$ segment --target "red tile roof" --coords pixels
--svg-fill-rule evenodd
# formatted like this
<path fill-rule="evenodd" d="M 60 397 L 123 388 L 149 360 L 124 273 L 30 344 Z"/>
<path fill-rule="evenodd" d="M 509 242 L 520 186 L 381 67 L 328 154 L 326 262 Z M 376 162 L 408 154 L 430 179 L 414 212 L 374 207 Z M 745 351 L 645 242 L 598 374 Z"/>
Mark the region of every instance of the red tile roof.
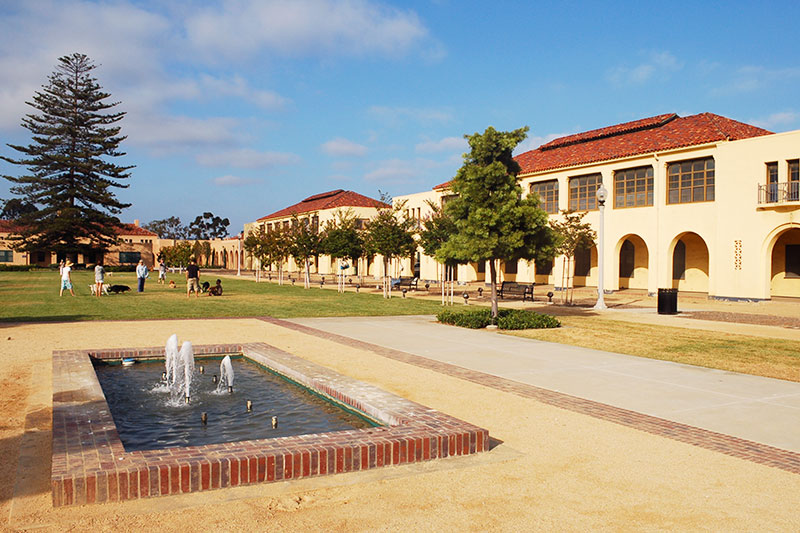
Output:
<path fill-rule="evenodd" d="M 349 207 L 362 207 L 389 208 L 392 206 L 362 195 L 355 192 L 339 189 L 311 196 L 298 203 L 265 216 L 258 219 L 260 221 L 278 218 L 284 218 L 293 215 L 299 215 L 322 210 Z"/>
<path fill-rule="evenodd" d="M 703 113 L 680 118 L 677 114 L 665 114 L 558 138 L 535 149 L 518 155 L 514 158 L 521 166 L 520 175 L 610 160 L 727 140 L 736 140 L 772 134 L 770 131 L 710 113 Z M 449 181 L 432 188 L 438 190 L 448 188 Z"/>
<path fill-rule="evenodd" d="M 133 224 L 127 224 L 123 223 L 117 230 L 117 235 L 129 235 L 148 236 L 158 238 L 157 234 Z M 10 220 L 4 220 L 0 219 L 0 233 L 13 233 L 18 232 L 21 228 L 15 224 Z"/>

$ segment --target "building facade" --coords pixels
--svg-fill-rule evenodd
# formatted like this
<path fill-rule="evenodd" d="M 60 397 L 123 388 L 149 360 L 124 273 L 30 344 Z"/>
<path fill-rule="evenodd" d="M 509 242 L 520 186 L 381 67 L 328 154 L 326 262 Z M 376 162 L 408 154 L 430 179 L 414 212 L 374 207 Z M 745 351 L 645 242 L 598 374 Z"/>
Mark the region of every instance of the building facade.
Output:
<path fill-rule="evenodd" d="M 566 273 L 564 258 L 556 258 L 553 264 L 537 265 L 523 261 L 512 265 L 501 265 L 502 279 L 550 284 L 559 289 L 574 272 L 573 285 L 597 286 L 598 259 L 604 261 L 604 291 L 636 288 L 655 293 L 659 287 L 704 293 L 720 299 L 766 300 L 776 296 L 800 297 L 800 130 L 778 134 L 713 114 L 707 113 L 685 117 L 667 114 L 559 138 L 515 158 L 522 168 L 518 178 L 524 194 L 536 193 L 552 219 L 559 219 L 561 210 L 587 211 L 584 219 L 596 229 L 600 223 L 596 192 L 602 183 L 609 192 L 605 207 L 605 257 L 597 258 L 597 247 L 577 255 L 573 269 Z M 449 191 L 447 182 L 429 191 L 395 198 L 423 220 L 430 212 L 427 202 L 446 203 Z M 476 282 L 485 279 L 486 265 L 461 265 L 457 279 Z M 431 258 L 420 258 L 421 278 L 436 278 L 437 266 Z"/>

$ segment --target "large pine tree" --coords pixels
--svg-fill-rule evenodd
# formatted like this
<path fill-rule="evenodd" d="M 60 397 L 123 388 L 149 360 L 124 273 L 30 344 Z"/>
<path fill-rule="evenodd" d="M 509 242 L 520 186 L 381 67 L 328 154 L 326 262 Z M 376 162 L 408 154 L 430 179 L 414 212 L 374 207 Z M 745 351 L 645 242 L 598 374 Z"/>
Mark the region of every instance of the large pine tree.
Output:
<path fill-rule="evenodd" d="M 111 95 L 103 90 L 91 73 L 97 67 L 86 55 L 75 53 L 59 58 L 55 71 L 48 77 L 48 84 L 34 94 L 33 102 L 25 102 L 37 111 L 22 118 L 22 126 L 32 133 L 32 142 L 27 146 L 7 145 L 23 155 L 18 159 L 0 156 L 4 160 L 27 168 L 27 174 L 18 177 L 2 176 L 15 184 L 10 190 L 25 201 L 36 206 L 38 210 L 21 214 L 16 220 L 20 233 L 16 247 L 26 251 L 43 250 L 69 253 L 83 253 L 106 248 L 116 243 L 119 220 L 116 215 L 131 204 L 119 202 L 113 189 L 129 187 L 120 181 L 130 177 L 131 166 L 120 166 L 111 162 L 112 158 L 126 155 L 117 148 L 126 137 L 120 135 L 120 126 L 116 125 L 124 116 L 126 112 L 112 111 L 120 102 L 106 102 Z"/>

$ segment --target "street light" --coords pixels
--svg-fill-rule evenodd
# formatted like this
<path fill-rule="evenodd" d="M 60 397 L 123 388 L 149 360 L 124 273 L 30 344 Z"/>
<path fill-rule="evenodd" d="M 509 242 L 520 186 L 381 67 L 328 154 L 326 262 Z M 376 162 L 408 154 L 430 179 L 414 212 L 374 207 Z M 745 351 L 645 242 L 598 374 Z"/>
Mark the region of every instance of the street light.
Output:
<path fill-rule="evenodd" d="M 601 183 L 596 192 L 596 196 L 599 208 L 599 214 L 600 218 L 598 236 L 598 299 L 593 309 L 600 310 L 607 309 L 604 299 L 604 215 L 605 203 L 608 191 Z"/>

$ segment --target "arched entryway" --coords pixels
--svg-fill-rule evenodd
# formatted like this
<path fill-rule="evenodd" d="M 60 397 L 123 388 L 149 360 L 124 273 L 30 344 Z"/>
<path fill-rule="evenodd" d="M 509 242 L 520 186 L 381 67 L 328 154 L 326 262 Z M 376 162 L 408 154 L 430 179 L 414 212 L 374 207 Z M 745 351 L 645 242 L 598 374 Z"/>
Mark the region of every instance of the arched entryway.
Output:
<path fill-rule="evenodd" d="M 592 286 L 597 286 L 597 249 L 595 245 L 588 249 L 580 249 L 576 250 L 574 258 L 574 268 L 573 287 Z"/>
<path fill-rule="evenodd" d="M 686 232 L 676 237 L 671 246 L 671 263 L 672 287 L 681 291 L 708 292 L 709 282 L 709 255 L 708 248 L 702 237 L 692 232 Z"/>
<path fill-rule="evenodd" d="M 778 234 L 775 239 L 770 251 L 770 266 L 769 270 L 770 278 L 770 296 L 800 297 L 800 227 L 788 227 Z"/>
<path fill-rule="evenodd" d="M 647 246 L 643 239 L 637 235 L 633 234 L 629 234 L 621 239 L 617 245 L 618 272 L 619 286 L 620 289 L 648 289 L 648 270 L 649 254 Z"/>

